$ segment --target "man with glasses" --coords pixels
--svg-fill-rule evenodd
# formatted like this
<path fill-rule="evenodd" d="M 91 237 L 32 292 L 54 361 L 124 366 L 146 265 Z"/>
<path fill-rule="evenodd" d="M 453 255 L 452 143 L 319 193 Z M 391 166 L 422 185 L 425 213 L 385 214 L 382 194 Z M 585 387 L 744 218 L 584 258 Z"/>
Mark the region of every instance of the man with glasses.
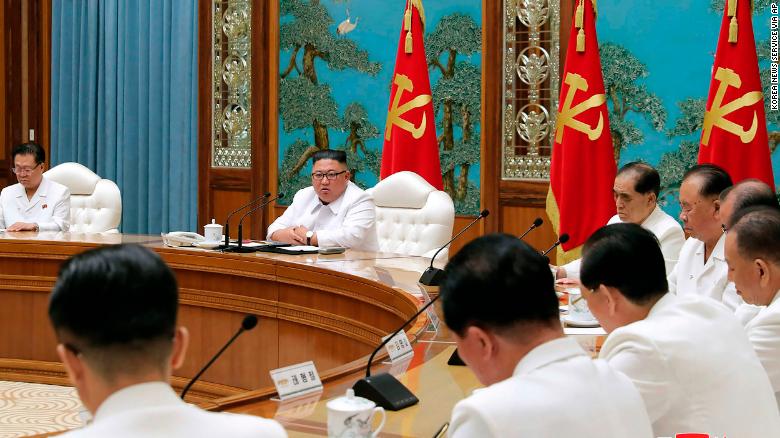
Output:
<path fill-rule="evenodd" d="M 669 291 L 678 295 L 697 294 L 709 297 L 724 304 L 732 310 L 736 310 L 743 302 L 737 295 L 732 284 L 727 280 L 727 266 L 724 254 L 725 237 L 723 231 L 719 196 L 721 192 L 732 186 L 732 180 L 723 168 L 710 164 L 702 164 L 693 167 L 685 173 L 680 189 L 679 196 L 681 210 L 680 217 L 684 225 L 684 230 L 691 235 L 682 247 L 677 265 L 668 277 Z"/>
<path fill-rule="evenodd" d="M 372 198 L 351 181 L 345 151 L 322 150 L 315 153 L 312 158 L 312 186 L 299 190 L 295 195 L 292 203 L 280 217 L 269 226 L 267 235 L 268 239 L 297 245 L 310 245 L 324 247 L 335 246 L 370 251 L 377 251 L 379 247 L 375 223 L 375 205 Z"/>
<path fill-rule="evenodd" d="M 12 153 L 13 166 L 11 170 L 16 176 L 18 183 L 3 189 L 0 193 L 0 229 L 4 228 L 8 231 L 68 231 L 70 216 L 70 193 L 67 187 L 43 177 L 44 168 L 45 152 L 41 146 L 35 143 L 26 143 L 15 147 Z"/>

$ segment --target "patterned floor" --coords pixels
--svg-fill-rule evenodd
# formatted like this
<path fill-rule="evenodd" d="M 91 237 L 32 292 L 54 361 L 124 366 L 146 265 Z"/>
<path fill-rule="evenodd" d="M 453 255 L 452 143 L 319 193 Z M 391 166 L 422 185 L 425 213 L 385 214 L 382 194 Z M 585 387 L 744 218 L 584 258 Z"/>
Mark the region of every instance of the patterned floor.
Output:
<path fill-rule="evenodd" d="M 79 412 L 84 409 L 79 400 L 74 388 L 50 385 L 15 382 L 0 381 L 0 438 L 25 436 L 56 432 L 81 426 L 82 422 Z"/>

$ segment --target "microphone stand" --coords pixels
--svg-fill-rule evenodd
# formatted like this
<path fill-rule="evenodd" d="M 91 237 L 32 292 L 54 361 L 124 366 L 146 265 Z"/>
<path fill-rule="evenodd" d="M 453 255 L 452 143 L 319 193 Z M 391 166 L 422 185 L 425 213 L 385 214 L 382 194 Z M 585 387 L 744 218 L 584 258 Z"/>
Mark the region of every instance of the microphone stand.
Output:
<path fill-rule="evenodd" d="M 236 213 L 270 196 L 271 194 L 270 192 L 266 192 L 263 196 L 256 199 L 244 205 L 228 214 L 226 218 L 225 225 L 225 240 L 224 244 L 216 248 L 218 250 L 222 250 L 230 248 L 230 244 L 229 239 L 230 233 L 229 222 L 231 217 Z"/>
<path fill-rule="evenodd" d="M 224 251 L 228 252 L 247 253 L 255 252 L 257 248 L 251 247 L 252 248 L 243 247 L 243 221 L 247 216 L 264 207 L 276 200 L 284 198 L 284 193 L 279 193 L 277 196 L 267 201 L 262 204 L 251 209 L 244 214 L 241 218 L 239 222 L 238 231 L 238 246 L 229 248 Z"/>
<path fill-rule="evenodd" d="M 434 262 L 439 253 L 478 221 L 489 215 L 489 210 L 485 209 L 470 223 L 459 232 L 448 242 L 437 250 L 431 259 L 430 265 L 423 273 L 419 280 L 421 284 L 429 286 L 436 286 L 440 284 L 443 279 L 443 270 L 433 267 Z"/>

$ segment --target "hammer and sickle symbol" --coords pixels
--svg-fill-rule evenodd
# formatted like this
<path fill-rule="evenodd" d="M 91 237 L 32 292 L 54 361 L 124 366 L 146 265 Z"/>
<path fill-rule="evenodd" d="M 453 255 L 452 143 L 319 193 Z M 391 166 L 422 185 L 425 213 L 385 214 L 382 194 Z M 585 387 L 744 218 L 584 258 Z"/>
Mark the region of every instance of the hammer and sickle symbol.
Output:
<path fill-rule="evenodd" d="M 726 119 L 724 117 L 739 109 L 750 106 L 762 100 L 764 95 L 759 91 L 748 92 L 723 105 L 723 99 L 729 86 L 741 88 L 741 77 L 731 69 L 719 67 L 716 72 L 715 78 L 719 83 L 711 108 L 705 112 L 703 127 L 702 144 L 706 146 L 709 142 L 713 127 L 716 126 L 740 138 L 743 143 L 750 143 L 755 137 L 758 125 L 757 114 L 754 109 L 752 123 L 749 129 L 745 131 L 744 127 Z"/>
<path fill-rule="evenodd" d="M 604 127 L 603 114 L 599 111 L 599 119 L 596 127 L 592 127 L 581 121 L 575 118 L 585 111 L 605 104 L 606 100 L 606 96 L 602 94 L 593 95 L 584 101 L 572 107 L 572 102 L 577 91 L 588 91 L 588 85 L 587 80 L 578 74 L 569 72 L 565 77 L 564 82 L 569 85 L 562 108 L 558 115 L 556 122 L 556 132 L 555 143 L 561 143 L 563 134 L 563 127 L 566 126 L 583 133 L 587 135 L 590 140 L 597 140 L 601 135 Z"/>
<path fill-rule="evenodd" d="M 421 107 L 432 101 L 432 95 L 419 95 L 404 104 L 399 106 L 400 100 L 404 92 L 409 91 L 413 91 L 413 82 L 405 75 L 397 74 L 394 79 L 397 89 L 393 99 L 392 104 L 387 116 L 385 134 L 385 140 L 389 140 L 391 135 L 391 128 L 394 125 L 412 134 L 413 139 L 419 139 L 424 134 L 427 122 L 425 113 L 422 114 L 422 119 L 420 125 L 416 126 L 412 123 L 400 117 L 412 109 Z"/>

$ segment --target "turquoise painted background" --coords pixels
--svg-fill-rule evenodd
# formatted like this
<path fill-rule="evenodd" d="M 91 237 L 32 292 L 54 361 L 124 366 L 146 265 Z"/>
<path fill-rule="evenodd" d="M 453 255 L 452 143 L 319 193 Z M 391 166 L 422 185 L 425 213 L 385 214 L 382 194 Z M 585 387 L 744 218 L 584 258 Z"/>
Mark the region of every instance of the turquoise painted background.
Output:
<path fill-rule="evenodd" d="M 355 182 L 364 187 L 372 187 L 377 181 L 392 76 L 406 1 L 344 0 L 280 0 L 280 18 L 279 187 L 291 199 L 296 190 L 310 184 L 310 163 L 304 160 L 314 151 L 324 147 L 326 136 L 329 149 L 356 149 L 356 153 L 349 156 L 350 166 L 356 170 Z M 448 152 L 440 148 L 444 170 L 450 165 L 456 185 L 466 162 L 468 170 L 468 188 L 459 193 L 456 186 L 450 191 L 459 213 L 476 214 L 479 209 L 479 114 L 481 54 L 481 2 L 474 0 L 425 0 L 424 5 L 426 20 L 426 43 L 430 52 L 434 38 L 432 34 L 439 30 L 439 41 L 454 42 L 460 53 L 456 54 L 456 73 L 449 84 L 442 82 L 442 73 L 436 68 L 429 69 L 436 109 L 437 133 L 442 134 L 444 91 L 465 87 L 471 100 L 477 102 L 471 118 L 477 122 L 471 127 L 473 134 L 471 141 L 464 145 L 459 117 L 454 118 L 453 150 Z M 307 64 L 305 49 L 308 43 L 329 54 Z M 356 27 L 347 34 L 337 34 L 337 26 L 348 18 Z M 436 93 L 438 83 L 441 87 L 442 93 Z M 439 56 L 444 63 L 448 54 Z M 312 80 L 316 73 L 316 85 Z"/>

